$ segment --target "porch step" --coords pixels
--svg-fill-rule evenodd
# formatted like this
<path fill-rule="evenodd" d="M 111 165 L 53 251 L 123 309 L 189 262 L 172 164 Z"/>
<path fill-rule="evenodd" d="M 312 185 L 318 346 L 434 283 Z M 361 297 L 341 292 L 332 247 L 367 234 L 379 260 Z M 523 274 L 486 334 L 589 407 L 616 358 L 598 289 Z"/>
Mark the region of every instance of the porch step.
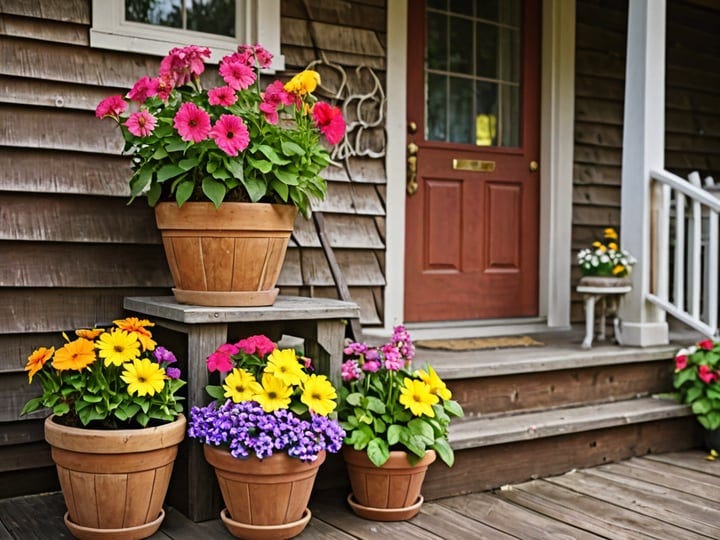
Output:
<path fill-rule="evenodd" d="M 488 418 L 472 418 L 452 423 L 449 432 L 450 443 L 454 450 L 458 450 L 523 441 L 631 424 L 689 416 L 693 414 L 689 406 L 679 404 L 671 400 L 649 397 L 621 401 L 510 415 L 499 415 Z"/>

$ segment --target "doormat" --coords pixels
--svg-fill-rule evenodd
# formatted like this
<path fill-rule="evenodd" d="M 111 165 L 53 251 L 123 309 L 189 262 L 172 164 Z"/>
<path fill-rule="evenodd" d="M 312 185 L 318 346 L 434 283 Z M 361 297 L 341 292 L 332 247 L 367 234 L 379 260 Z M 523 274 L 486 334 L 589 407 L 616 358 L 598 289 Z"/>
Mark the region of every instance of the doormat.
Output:
<path fill-rule="evenodd" d="M 414 342 L 417 347 L 429 349 L 437 349 L 453 351 L 462 351 L 505 348 L 524 347 L 540 347 L 546 345 L 528 336 L 510 336 L 504 337 L 481 338 L 424 340 Z"/>

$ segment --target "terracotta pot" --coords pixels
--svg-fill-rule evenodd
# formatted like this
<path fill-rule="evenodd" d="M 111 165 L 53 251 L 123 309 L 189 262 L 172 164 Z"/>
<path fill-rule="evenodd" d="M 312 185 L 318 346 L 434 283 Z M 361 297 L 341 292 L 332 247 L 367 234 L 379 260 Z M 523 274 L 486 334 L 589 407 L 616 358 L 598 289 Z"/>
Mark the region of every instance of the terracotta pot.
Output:
<path fill-rule="evenodd" d="M 318 470 L 327 455 L 322 451 L 315 462 L 305 463 L 284 453 L 277 454 L 261 460 L 253 456 L 246 459 L 235 458 L 225 448 L 203 445 L 205 458 L 214 468 L 227 510 L 223 511 L 221 517 L 232 534 L 244 538 L 289 538 L 302 532 L 311 516 L 307 506 Z"/>
<path fill-rule="evenodd" d="M 295 206 L 258 203 L 239 203 L 225 202 L 217 209 L 210 203 L 185 203 L 180 209 L 175 202 L 158 203 L 155 208 L 156 222 L 162 236 L 164 248 L 175 286 L 173 292 L 178 302 L 206 306 L 263 306 L 272 305 L 280 291 L 275 286 L 283 264 L 288 243 L 298 211 Z"/>
<path fill-rule="evenodd" d="M 186 418 L 181 414 L 174 422 L 155 427 L 130 430 L 102 430 L 67 427 L 55 422 L 52 415 L 45 420 L 45 438 L 51 446 L 52 457 L 56 465 L 61 487 L 67 508 L 65 524 L 76 538 L 85 539 L 112 538 L 118 540 L 131 540 L 149 537 L 158 530 L 164 516 L 163 505 L 179 444 L 185 437 Z"/>
<path fill-rule="evenodd" d="M 435 450 L 428 450 L 420 461 L 414 465 L 409 464 L 406 451 L 392 451 L 388 460 L 383 466 L 377 467 L 370 461 L 365 451 L 356 451 L 351 447 L 343 446 L 343 454 L 352 488 L 352 495 L 348 500 L 355 512 L 363 517 L 383 521 L 391 521 L 409 519 L 419 512 L 422 503 L 421 488 L 428 468 L 436 459 Z"/>

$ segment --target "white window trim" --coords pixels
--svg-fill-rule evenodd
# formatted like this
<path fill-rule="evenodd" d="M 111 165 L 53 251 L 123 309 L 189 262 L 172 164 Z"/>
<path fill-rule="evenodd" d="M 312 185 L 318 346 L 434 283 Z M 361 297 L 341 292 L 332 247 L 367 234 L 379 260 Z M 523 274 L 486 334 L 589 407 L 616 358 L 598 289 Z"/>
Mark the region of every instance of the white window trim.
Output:
<path fill-rule="evenodd" d="M 272 66 L 267 72 L 280 71 L 284 69 L 284 58 L 280 53 L 280 0 L 236 0 L 236 34 L 241 37 L 227 37 L 206 33 L 127 21 L 124 15 L 124 0 L 92 0 L 92 26 L 90 30 L 90 46 L 94 47 L 164 56 L 174 47 L 190 45 L 206 46 L 212 49 L 211 62 L 217 63 L 225 55 L 235 52 L 239 44 L 251 44 L 260 43 L 274 55 Z"/>

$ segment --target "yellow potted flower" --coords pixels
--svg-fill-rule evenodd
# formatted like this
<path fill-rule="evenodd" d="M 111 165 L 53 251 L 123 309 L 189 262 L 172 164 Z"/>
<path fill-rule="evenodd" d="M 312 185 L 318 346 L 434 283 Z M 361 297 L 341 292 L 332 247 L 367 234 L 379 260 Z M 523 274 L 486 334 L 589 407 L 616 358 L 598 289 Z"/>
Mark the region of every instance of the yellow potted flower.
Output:
<path fill-rule="evenodd" d="M 358 515 L 376 520 L 389 521 L 409 519 L 419 512 L 423 499 L 420 491 L 428 467 L 438 456 L 448 467 L 454 464 L 454 454 L 447 437 L 448 427 L 452 418 L 464 416 L 462 408 L 452 397 L 451 391 L 430 365 L 415 371 L 411 364 L 415 351 L 410 335 L 401 324 L 394 328 L 392 339 L 386 344 L 377 348 L 357 341 L 348 343 L 344 351 L 346 359 L 342 366 L 343 385 L 340 390 L 339 420 L 346 433 L 343 452 L 352 488 L 347 501 Z M 379 476 L 387 476 L 388 490 L 373 490 L 370 486 Z"/>
<path fill-rule="evenodd" d="M 584 248 L 578 252 L 577 261 L 581 269 L 583 276 L 622 278 L 626 277 L 630 274 L 632 267 L 636 262 L 635 258 L 626 250 L 621 248 L 616 230 L 610 227 L 603 229 L 603 240 L 595 240 L 589 248 Z"/>
<path fill-rule="evenodd" d="M 53 413 L 45 420 L 45 437 L 51 447 L 67 509 L 65 524 L 76 538 L 112 537 L 119 539 L 145 538 L 158 530 L 164 517 L 163 504 L 179 443 L 184 439 L 186 422 L 177 392 L 184 384 L 173 353 L 155 343 L 150 330 L 154 323 L 132 317 L 115 321 L 111 328 L 77 329 L 73 337 L 63 334 L 66 343 L 60 347 L 40 347 L 29 356 L 25 368 L 31 383 L 38 380 L 43 394 L 28 401 L 21 414 L 47 409 Z"/>

